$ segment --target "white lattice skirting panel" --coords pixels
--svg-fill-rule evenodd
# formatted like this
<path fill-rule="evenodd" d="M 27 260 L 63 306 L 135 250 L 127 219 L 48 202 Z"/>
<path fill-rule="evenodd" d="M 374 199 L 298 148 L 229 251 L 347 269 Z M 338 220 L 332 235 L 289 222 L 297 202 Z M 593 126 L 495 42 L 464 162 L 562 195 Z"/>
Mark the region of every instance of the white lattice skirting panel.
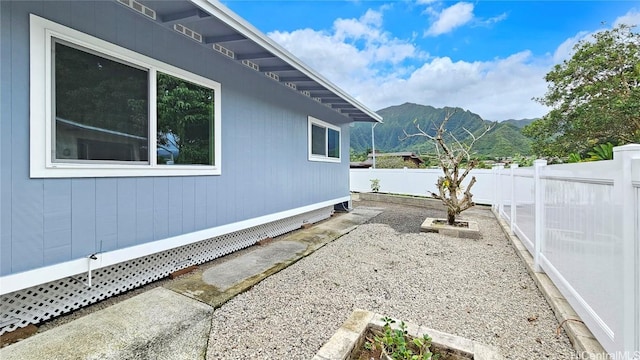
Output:
<path fill-rule="evenodd" d="M 326 207 L 299 215 L 212 238 L 145 257 L 135 259 L 107 267 L 94 270 L 90 287 L 86 285 L 87 275 L 82 274 L 57 280 L 4 295 L 0 299 L 0 334 L 8 332 L 55 317 L 162 278 L 181 269 L 206 262 L 255 244 L 262 239 L 275 237 L 300 228 L 304 224 L 318 222 L 331 216 L 334 207 Z"/>

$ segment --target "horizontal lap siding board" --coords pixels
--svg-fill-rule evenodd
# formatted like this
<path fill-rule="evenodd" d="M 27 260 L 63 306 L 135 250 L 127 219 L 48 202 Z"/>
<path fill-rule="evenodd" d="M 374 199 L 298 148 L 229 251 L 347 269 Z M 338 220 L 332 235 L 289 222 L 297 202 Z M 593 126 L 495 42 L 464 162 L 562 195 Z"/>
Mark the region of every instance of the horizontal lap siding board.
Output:
<path fill-rule="evenodd" d="M 84 2 L 79 7 L 73 2 L 6 2 L 2 1 L 2 123 L 0 156 L 2 201 L 0 275 L 6 275 L 89 256 L 96 252 L 106 252 L 310 205 L 348 195 L 348 128 L 343 124 L 342 164 L 308 161 L 307 115 L 337 124 L 346 122 L 345 117 L 292 90 L 198 44 L 132 11 L 116 2 Z M 222 89 L 222 172 L 221 176 L 57 179 L 29 179 L 29 12 L 221 83 Z"/>

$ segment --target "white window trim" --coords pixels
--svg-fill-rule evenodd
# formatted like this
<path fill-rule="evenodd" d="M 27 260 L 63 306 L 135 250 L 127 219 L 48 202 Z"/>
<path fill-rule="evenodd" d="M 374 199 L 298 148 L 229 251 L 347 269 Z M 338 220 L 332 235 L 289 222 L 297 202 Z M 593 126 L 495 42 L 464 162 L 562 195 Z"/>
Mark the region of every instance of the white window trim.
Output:
<path fill-rule="evenodd" d="M 341 144 L 342 139 L 341 128 L 310 116 L 308 116 L 308 160 L 311 161 L 341 163 L 342 143 Z M 312 125 L 315 125 L 323 127 L 327 129 L 331 129 L 337 131 L 339 135 L 339 143 L 340 149 L 338 158 L 329 157 L 328 155 L 317 155 L 312 153 Z M 325 132 L 325 152 L 328 154 L 328 132 Z"/>
<path fill-rule="evenodd" d="M 221 87 L 219 83 L 102 40 L 31 14 L 30 19 L 30 178 L 89 177 L 115 177 L 221 175 Z M 146 68 L 149 72 L 150 81 L 149 102 L 149 164 L 113 164 L 59 163 L 53 162 L 52 135 L 52 73 L 51 50 L 52 37 L 58 38 L 105 55 Z M 155 78 L 157 70 L 214 90 L 214 165 L 158 165 L 155 150 L 157 145 L 156 132 L 157 128 Z"/>

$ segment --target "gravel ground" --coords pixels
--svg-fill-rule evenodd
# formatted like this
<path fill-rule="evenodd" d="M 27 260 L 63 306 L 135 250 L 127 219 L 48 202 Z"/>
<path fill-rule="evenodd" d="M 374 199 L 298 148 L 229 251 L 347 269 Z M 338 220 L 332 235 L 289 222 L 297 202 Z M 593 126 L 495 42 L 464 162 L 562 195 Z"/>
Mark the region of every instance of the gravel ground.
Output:
<path fill-rule="evenodd" d="M 557 320 L 491 213 L 486 209 L 475 208 L 465 212 L 461 218 L 479 222 L 482 235 L 480 240 L 461 239 L 419 232 L 419 227 L 425 217 L 435 215 L 428 209 L 382 203 L 358 201 L 353 206 L 372 206 L 386 209 L 381 215 L 280 272 L 271 276 L 215 311 L 207 355 L 207 359 L 310 359 L 357 307 L 493 345 L 508 359 L 571 359 L 575 355 L 566 335 L 556 336 Z"/>

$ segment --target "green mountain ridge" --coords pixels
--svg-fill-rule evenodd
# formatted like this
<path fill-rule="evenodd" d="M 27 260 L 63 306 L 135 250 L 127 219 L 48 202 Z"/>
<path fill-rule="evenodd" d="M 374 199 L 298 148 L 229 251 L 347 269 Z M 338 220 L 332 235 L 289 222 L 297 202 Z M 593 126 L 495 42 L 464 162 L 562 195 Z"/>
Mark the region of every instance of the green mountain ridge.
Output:
<path fill-rule="evenodd" d="M 521 129 L 530 124 L 537 119 L 518 119 L 520 120 L 512 119 L 507 119 L 509 120 L 500 121 L 500 123 L 505 124 L 510 124 L 515 126 Z"/>
<path fill-rule="evenodd" d="M 475 144 L 473 151 L 483 157 L 508 157 L 516 154 L 531 155 L 531 140 L 521 133 L 522 127 L 534 120 L 530 119 L 518 120 L 509 120 L 499 123 L 483 120 L 479 115 L 460 108 L 435 108 L 431 106 L 409 103 L 405 104 L 388 107 L 376 112 L 384 118 L 384 123 L 375 126 L 375 146 L 377 151 L 390 152 L 411 151 L 421 155 L 433 153 L 433 144 L 422 136 L 406 137 L 405 133 L 410 134 L 418 133 L 417 125 L 430 135 L 434 135 L 437 128 L 449 111 L 456 111 L 447 124 L 446 130 L 454 136 L 459 141 L 463 142 L 471 138 L 464 128 L 476 136 L 480 135 L 487 126 L 494 127 Z M 356 152 L 361 153 L 371 148 L 371 123 L 355 123 L 350 133 L 351 148 Z"/>

